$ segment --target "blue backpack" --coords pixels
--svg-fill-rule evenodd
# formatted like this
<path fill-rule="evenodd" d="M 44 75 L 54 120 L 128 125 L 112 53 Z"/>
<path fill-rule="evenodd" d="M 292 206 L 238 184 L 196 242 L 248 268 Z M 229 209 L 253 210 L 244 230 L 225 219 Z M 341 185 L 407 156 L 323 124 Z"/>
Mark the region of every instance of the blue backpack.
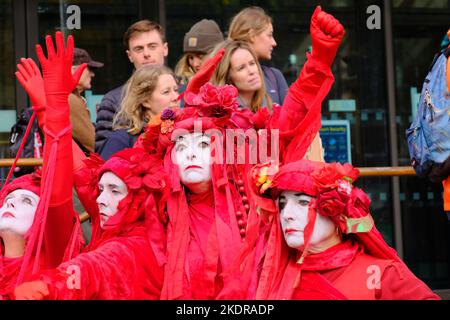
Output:
<path fill-rule="evenodd" d="M 427 76 L 424 82 L 420 97 L 417 115 L 410 127 L 406 132 L 411 163 L 419 177 L 428 177 L 431 181 L 438 182 L 447 178 L 450 174 L 450 95 L 446 78 L 446 70 L 447 60 L 450 55 L 450 46 L 437 54 L 432 63 Z"/>

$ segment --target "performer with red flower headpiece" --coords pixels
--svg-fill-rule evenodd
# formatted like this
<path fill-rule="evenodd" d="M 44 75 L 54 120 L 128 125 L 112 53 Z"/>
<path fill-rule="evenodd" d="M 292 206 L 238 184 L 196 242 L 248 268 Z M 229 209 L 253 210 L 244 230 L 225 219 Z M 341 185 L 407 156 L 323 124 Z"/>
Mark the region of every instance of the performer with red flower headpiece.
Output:
<path fill-rule="evenodd" d="M 245 129 L 270 129 L 263 144 L 269 142 L 272 129 L 281 129 L 280 138 L 282 158 L 292 151 L 286 147 L 292 143 L 297 147 L 292 153 L 305 153 L 320 128 L 320 114 L 321 104 L 333 81 L 330 67 L 343 34 L 343 28 L 336 19 L 318 10 L 313 17 L 312 30 L 314 34 L 315 49 L 307 65 L 290 91 L 283 108 L 276 108 L 272 115 L 264 108 L 254 114 L 238 109 L 237 89 L 229 85 L 217 87 L 207 83 L 224 53 L 223 49 L 209 60 L 189 83 L 184 96 L 186 108 L 182 110 L 165 110 L 158 119 L 151 121 L 136 145 L 144 147 L 148 152 L 164 155 L 164 167 L 170 175 L 171 191 L 167 206 L 168 215 L 167 244 L 168 257 L 162 299 L 234 299 L 246 297 L 247 283 L 253 281 L 250 275 L 245 276 L 235 264 L 241 255 L 253 255 L 256 251 L 254 246 L 259 238 L 259 217 L 249 192 L 250 187 L 246 178 L 253 164 L 260 162 L 260 157 L 253 161 L 255 146 L 262 138 L 256 135 L 256 142 L 243 139 Z M 234 134 L 239 129 L 237 144 L 227 135 L 231 130 Z M 258 242 L 258 253 L 264 243 Z M 270 155 L 278 160 L 278 153 Z"/>
<path fill-rule="evenodd" d="M 91 241 L 82 253 L 74 247 L 69 248 L 71 253 L 77 256 L 53 269 L 45 270 L 33 275 L 30 282 L 21 283 L 14 291 L 15 299 L 159 299 L 163 277 L 163 265 L 165 261 L 165 235 L 160 218 L 163 218 L 164 195 L 166 184 L 161 158 L 147 153 L 141 149 L 126 149 L 116 154 L 105 163 L 100 157 L 94 154 L 86 160 L 81 150 L 73 143 L 74 158 L 74 179 L 78 194 L 91 217 L 93 230 Z M 56 39 L 59 54 L 54 54 L 51 38 L 47 37 L 48 64 L 40 49 L 37 54 L 44 67 L 44 82 L 47 95 L 54 95 L 60 98 L 59 103 L 55 103 L 60 109 L 51 111 L 59 114 L 61 122 L 70 124 L 67 99 L 68 94 L 65 90 L 55 91 L 47 88 L 49 83 L 66 83 L 70 75 L 73 41 L 70 36 L 66 50 L 61 32 L 56 32 Z M 54 118 L 46 116 L 45 128 L 52 127 Z M 40 88 L 25 87 L 30 94 L 38 94 Z M 67 179 L 67 174 L 60 176 Z"/>
<path fill-rule="evenodd" d="M 272 222 L 269 239 L 256 293 L 256 299 L 345 299 L 372 300 L 415 299 L 440 299 L 423 282 L 416 278 L 398 256 L 394 249 L 388 246 L 375 226 L 369 210 L 370 200 L 364 192 L 352 185 L 360 173 L 349 164 L 342 165 L 337 163 L 328 164 L 306 160 L 301 160 L 278 167 L 272 163 L 257 166 L 253 169 L 252 178 L 262 209 Z"/>
<path fill-rule="evenodd" d="M 233 86 L 216 87 L 206 84 L 197 95 L 190 91 L 185 94 L 185 109 L 165 109 L 158 118 L 149 123 L 138 143 L 151 154 L 164 156 L 164 167 L 169 176 L 171 189 L 167 202 L 168 223 L 167 228 L 167 260 L 164 283 L 161 299 L 197 299 L 238 298 L 233 290 L 223 293 L 224 283 L 231 283 L 230 276 L 224 273 L 238 254 L 245 232 L 249 201 L 240 197 L 238 185 L 243 186 L 243 181 L 238 178 L 234 163 L 226 164 L 225 130 L 233 127 L 230 118 L 237 105 L 236 99 L 237 91 Z"/>

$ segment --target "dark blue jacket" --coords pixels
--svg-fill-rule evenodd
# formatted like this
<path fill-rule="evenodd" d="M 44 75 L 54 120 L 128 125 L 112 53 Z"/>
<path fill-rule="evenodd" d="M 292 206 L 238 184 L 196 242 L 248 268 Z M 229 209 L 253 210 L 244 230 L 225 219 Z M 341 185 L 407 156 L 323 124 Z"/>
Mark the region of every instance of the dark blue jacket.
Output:
<path fill-rule="evenodd" d="M 121 104 L 124 86 L 121 86 L 117 88 L 110 91 L 106 93 L 101 101 L 98 109 L 95 127 L 96 131 L 95 138 L 95 149 L 98 154 L 101 148 L 112 131 L 112 125 L 113 119 L 115 115 L 118 111 Z"/>
<path fill-rule="evenodd" d="M 266 66 L 261 64 L 264 76 L 266 91 L 270 96 L 273 102 L 279 105 L 283 105 L 283 103 L 288 91 L 288 85 L 281 71 L 275 68 Z"/>
<path fill-rule="evenodd" d="M 139 135 L 132 135 L 126 131 L 128 129 L 119 129 L 117 130 L 111 131 L 107 139 L 98 152 L 105 161 L 109 159 L 113 154 L 126 148 L 132 148 Z"/>

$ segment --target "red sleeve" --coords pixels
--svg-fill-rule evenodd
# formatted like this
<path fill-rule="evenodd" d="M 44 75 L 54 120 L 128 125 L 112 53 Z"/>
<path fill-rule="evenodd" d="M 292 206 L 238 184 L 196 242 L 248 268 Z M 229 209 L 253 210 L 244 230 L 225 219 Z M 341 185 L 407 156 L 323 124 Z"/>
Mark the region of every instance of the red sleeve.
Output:
<path fill-rule="evenodd" d="M 393 262 L 390 266 L 386 267 L 381 280 L 381 286 L 376 295 L 378 299 L 383 300 L 440 300 L 440 298 L 423 282 L 416 277 L 403 263 Z"/>
<path fill-rule="evenodd" d="M 159 299 L 162 286 L 163 276 L 163 269 L 158 267 L 147 240 L 144 236 L 132 236 L 130 237 L 120 237 L 109 241 L 91 252 L 83 253 L 71 260 L 61 265 L 55 270 L 42 273 L 40 278 L 49 285 L 50 299 L 66 300 L 104 299 Z"/>
<path fill-rule="evenodd" d="M 280 117 L 280 122 L 284 125 L 281 127 L 289 130 L 293 129 L 306 115 L 307 111 L 311 109 L 312 104 L 316 98 L 320 88 L 324 85 L 326 79 L 331 80 L 331 82 L 326 93 L 328 92 L 334 79 L 330 69 L 330 67 L 319 61 L 312 56 L 309 56 L 297 79 L 290 87 L 288 93 L 284 102 Z M 327 95 L 325 94 L 323 98 Z"/>
<path fill-rule="evenodd" d="M 329 92 L 334 79 L 329 66 L 323 63 L 312 56 L 310 56 L 303 68 L 297 80 L 290 86 L 288 94 L 280 111 L 279 118 L 276 122 L 272 122 L 280 130 L 281 158 L 286 162 L 298 160 L 303 158 L 309 146 L 317 134 L 321 126 L 321 109 L 322 103 Z"/>
<path fill-rule="evenodd" d="M 39 127 L 43 130 L 45 121 L 45 106 L 34 106 L 33 104 L 32 109 L 36 111 L 36 115 L 38 122 Z"/>
<path fill-rule="evenodd" d="M 48 213 L 45 228 L 44 239 L 46 246 L 46 257 L 49 264 L 47 267 L 54 267 L 61 263 L 63 258 L 65 249 L 69 243 L 76 220 L 76 213 L 73 207 L 72 193 L 73 179 L 70 173 L 73 169 L 72 158 L 72 138 L 70 132 L 64 133 L 65 128 L 70 128 L 69 114 L 62 115 L 59 110 L 58 115 L 52 114 L 55 112 L 54 108 L 47 107 L 45 117 L 46 121 L 44 130 L 45 136 L 45 141 L 43 159 L 43 179 L 41 183 L 41 188 L 46 189 L 51 188 Z M 49 170 L 54 170 L 53 174 L 49 174 Z M 52 147 L 54 152 L 52 157 L 51 155 Z"/>

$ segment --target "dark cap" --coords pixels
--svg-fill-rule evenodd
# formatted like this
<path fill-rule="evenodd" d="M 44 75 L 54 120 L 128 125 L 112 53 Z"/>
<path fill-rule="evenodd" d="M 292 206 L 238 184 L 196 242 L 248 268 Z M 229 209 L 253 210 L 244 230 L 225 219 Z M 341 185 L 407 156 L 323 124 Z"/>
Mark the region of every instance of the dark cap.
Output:
<path fill-rule="evenodd" d="M 80 65 L 84 63 L 86 63 L 89 67 L 94 68 L 100 68 L 104 66 L 104 64 L 100 62 L 92 60 L 92 59 L 86 50 L 79 48 L 74 48 L 74 52 L 73 65 Z"/>
<path fill-rule="evenodd" d="M 213 20 L 203 19 L 192 26 L 190 30 L 185 35 L 183 45 L 183 49 L 184 53 L 189 52 L 193 52 L 206 54 L 217 44 L 224 40 L 223 35 L 217 23 Z"/>

